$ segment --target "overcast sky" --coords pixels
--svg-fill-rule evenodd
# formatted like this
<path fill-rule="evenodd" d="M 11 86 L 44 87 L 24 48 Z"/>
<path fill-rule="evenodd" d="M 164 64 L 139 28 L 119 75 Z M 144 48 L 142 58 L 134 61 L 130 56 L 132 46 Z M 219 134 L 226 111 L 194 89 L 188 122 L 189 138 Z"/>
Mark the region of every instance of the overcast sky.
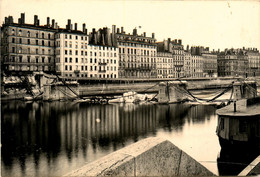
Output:
<path fill-rule="evenodd" d="M 146 32 L 147 36 L 151 36 L 151 32 L 155 32 L 155 36 L 158 42 L 168 38 L 175 39 L 182 39 L 184 44 L 194 45 L 207 46 L 211 49 L 221 49 L 235 47 L 233 48 L 248 47 L 256 47 L 260 50 L 260 1 L 256 0 L 252 1 L 187 1 L 133 1 L 129 0 L 125 1 L 115 1 L 65 0 L 0 0 L 0 19 L 2 24 L 5 16 L 13 15 L 15 23 L 20 16 L 20 13 L 25 12 L 25 23 L 33 23 L 33 17 L 35 14 L 39 16 L 40 24 L 46 24 L 46 17 L 57 20 L 59 26 L 64 28 L 67 22 L 67 19 L 71 19 L 73 23 L 77 22 L 80 29 L 85 22 L 89 32 L 93 28 L 109 27 L 110 29 L 114 23 L 118 27 L 124 26 L 126 33 L 132 33 L 132 29 L 137 27 L 138 34 Z"/>

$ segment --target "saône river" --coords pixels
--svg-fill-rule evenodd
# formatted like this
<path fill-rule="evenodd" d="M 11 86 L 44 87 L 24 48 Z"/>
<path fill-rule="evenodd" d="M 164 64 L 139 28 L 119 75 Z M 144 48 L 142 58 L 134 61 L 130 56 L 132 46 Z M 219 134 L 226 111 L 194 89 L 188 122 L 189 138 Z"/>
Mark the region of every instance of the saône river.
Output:
<path fill-rule="evenodd" d="M 212 106 L 193 106 L 186 104 L 172 104 L 168 105 L 150 104 L 100 104 L 74 103 L 69 101 L 65 102 L 34 102 L 10 101 L 1 103 L 1 164 L 1 176 L 60 176 L 72 171 L 110 153 L 147 137 L 161 137 L 167 139 L 186 152 L 209 169 L 216 174 L 220 174 L 218 167 L 217 160 L 221 149 L 215 132 L 217 124 L 216 108 Z"/>

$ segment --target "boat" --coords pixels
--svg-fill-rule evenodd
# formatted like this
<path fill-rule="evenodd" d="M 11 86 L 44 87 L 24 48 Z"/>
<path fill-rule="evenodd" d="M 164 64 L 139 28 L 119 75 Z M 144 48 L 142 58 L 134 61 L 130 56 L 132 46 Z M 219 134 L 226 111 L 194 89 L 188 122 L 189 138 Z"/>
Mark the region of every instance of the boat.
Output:
<path fill-rule="evenodd" d="M 73 101 L 76 103 L 81 103 L 86 102 L 84 103 L 88 102 L 87 103 L 91 102 L 91 99 L 86 99 L 82 98 L 84 99 L 77 99 Z"/>
<path fill-rule="evenodd" d="M 240 100 L 218 110 L 217 109 L 218 119 L 218 123 L 216 131 L 217 135 L 219 138 L 220 147 L 224 148 L 228 148 L 237 149 L 237 147 L 244 149 L 256 149 L 254 148 L 260 149 L 260 97 L 254 97 L 256 98 L 244 99 Z"/>
<path fill-rule="evenodd" d="M 34 100 L 34 97 L 30 96 L 25 96 L 24 99 L 26 101 L 30 101 Z"/>

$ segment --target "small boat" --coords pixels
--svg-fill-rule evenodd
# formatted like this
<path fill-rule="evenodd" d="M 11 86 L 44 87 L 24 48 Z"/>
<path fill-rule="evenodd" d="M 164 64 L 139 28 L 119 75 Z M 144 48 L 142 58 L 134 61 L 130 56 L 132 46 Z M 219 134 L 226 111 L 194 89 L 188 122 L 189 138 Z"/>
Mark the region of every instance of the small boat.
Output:
<path fill-rule="evenodd" d="M 80 103 L 87 102 L 91 102 L 91 100 L 89 99 L 77 99 L 73 101 L 76 103 Z"/>
<path fill-rule="evenodd" d="M 34 100 L 34 97 L 30 96 L 25 96 L 23 99 L 26 101 L 30 101 Z"/>

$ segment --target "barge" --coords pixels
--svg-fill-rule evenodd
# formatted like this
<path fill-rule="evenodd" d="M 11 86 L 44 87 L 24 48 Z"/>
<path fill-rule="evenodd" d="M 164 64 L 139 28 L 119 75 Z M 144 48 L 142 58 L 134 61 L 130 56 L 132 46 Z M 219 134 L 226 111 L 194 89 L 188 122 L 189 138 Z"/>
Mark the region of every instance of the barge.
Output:
<path fill-rule="evenodd" d="M 260 149 L 260 97 L 254 97 L 256 98 L 244 99 L 240 100 L 236 102 L 234 102 L 227 106 L 218 110 L 217 109 L 218 119 L 218 123 L 216 131 L 218 138 L 219 136 L 219 141 L 221 148 L 230 148 L 234 150 L 243 149 Z"/>

